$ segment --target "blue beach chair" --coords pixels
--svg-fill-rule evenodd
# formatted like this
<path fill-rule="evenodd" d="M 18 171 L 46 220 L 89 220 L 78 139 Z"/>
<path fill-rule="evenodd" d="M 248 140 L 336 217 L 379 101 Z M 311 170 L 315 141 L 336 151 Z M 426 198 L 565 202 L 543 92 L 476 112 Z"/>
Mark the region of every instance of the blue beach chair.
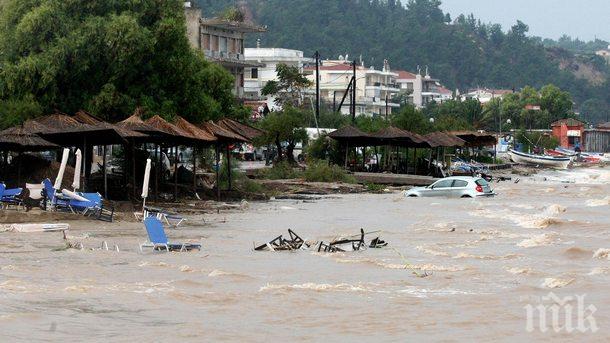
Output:
<path fill-rule="evenodd" d="M 114 207 L 105 205 L 102 196 L 98 193 L 76 193 L 80 196 L 88 200 L 86 201 L 79 200 L 73 199 L 69 199 L 68 204 L 69 208 L 74 212 L 79 212 L 86 216 L 93 217 L 99 220 L 108 222 L 112 222 L 114 213 Z"/>
<path fill-rule="evenodd" d="M 149 242 L 147 243 L 140 244 L 140 250 L 141 252 L 143 247 L 152 247 L 153 250 L 180 251 L 180 252 L 194 250 L 194 249 L 201 250 L 201 244 L 183 243 L 170 243 L 166 235 L 161 220 L 155 217 L 149 217 L 144 219 L 144 225 L 148 234 Z"/>
<path fill-rule="evenodd" d="M 9 206 L 14 205 L 18 207 L 23 205 L 23 201 L 18 196 L 22 193 L 23 189 L 22 188 L 6 189 L 5 183 L 0 183 L 0 205 L 4 208 Z"/>

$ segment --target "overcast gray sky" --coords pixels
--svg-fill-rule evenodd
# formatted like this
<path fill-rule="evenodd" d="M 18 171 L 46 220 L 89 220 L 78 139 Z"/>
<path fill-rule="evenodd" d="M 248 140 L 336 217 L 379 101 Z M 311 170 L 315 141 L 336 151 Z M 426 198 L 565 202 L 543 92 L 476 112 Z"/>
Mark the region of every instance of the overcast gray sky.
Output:
<path fill-rule="evenodd" d="M 461 13 L 468 14 L 472 13 L 484 22 L 500 23 L 505 31 L 513 25 L 518 19 L 530 26 L 530 35 L 556 39 L 565 34 L 585 40 L 592 40 L 596 37 L 610 42 L 610 0 L 442 0 L 442 11 L 450 13 L 453 19 Z"/>

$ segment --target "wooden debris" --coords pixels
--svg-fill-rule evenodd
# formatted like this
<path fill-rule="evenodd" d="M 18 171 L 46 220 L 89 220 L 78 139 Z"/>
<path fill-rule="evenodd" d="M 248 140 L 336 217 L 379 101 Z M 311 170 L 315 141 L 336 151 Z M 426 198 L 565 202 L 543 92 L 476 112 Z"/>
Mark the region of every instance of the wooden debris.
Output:
<path fill-rule="evenodd" d="M 298 250 L 304 247 L 309 247 L 308 243 L 306 242 L 292 230 L 288 228 L 289 239 L 286 239 L 281 235 L 277 237 L 269 242 L 254 248 L 255 251 L 285 251 Z"/>

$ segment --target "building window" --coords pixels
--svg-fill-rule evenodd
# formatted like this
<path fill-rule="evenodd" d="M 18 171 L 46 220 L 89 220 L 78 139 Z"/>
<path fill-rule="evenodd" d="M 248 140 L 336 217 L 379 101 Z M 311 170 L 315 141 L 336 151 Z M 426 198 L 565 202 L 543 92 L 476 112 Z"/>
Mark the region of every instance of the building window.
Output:
<path fill-rule="evenodd" d="M 210 50 L 210 35 L 208 34 L 203 34 L 203 46 L 204 50 Z"/>
<path fill-rule="evenodd" d="M 251 78 L 254 79 L 258 79 L 258 68 L 252 68 L 251 71 Z"/>

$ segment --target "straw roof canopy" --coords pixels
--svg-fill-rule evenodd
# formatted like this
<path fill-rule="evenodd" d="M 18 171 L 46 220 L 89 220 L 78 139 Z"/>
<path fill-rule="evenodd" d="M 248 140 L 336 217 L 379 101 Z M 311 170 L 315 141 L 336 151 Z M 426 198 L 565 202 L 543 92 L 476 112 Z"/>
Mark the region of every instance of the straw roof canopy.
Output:
<path fill-rule="evenodd" d="M 103 145 L 122 144 L 126 142 L 117 131 L 110 127 L 84 124 L 74 118 L 62 113 L 53 114 L 37 118 L 34 120 L 48 129 L 41 134 L 42 137 L 54 143 L 62 145 L 78 145 L 86 143 L 89 145 Z"/>
<path fill-rule="evenodd" d="M 448 133 L 458 137 L 466 142 L 465 146 L 471 147 L 488 146 L 497 144 L 497 139 L 494 135 L 472 131 L 450 131 Z"/>
<path fill-rule="evenodd" d="M 248 139 L 248 140 L 252 140 L 263 135 L 265 133 L 264 131 L 246 124 L 241 123 L 231 119 L 225 118 L 218 121 L 218 125 L 239 135 Z"/>
<path fill-rule="evenodd" d="M 464 140 L 454 135 L 444 132 L 434 132 L 423 136 L 428 143 L 429 143 L 431 147 L 463 147 L 466 143 Z"/>
<path fill-rule="evenodd" d="M 374 138 L 369 134 L 364 132 L 353 126 L 349 125 L 340 128 L 330 133 L 328 136 L 338 141 L 354 146 L 371 146 L 378 145 L 379 139 Z"/>
<path fill-rule="evenodd" d="M 181 117 L 179 115 L 174 122 L 175 126 L 201 141 L 210 143 L 216 141 L 217 141 L 217 137 L 216 137 L 207 131 L 197 127 Z"/>
<path fill-rule="evenodd" d="M 21 125 L 15 127 L 9 128 L 0 132 L 0 150 L 19 151 L 44 151 L 59 148 L 59 146 L 40 137 L 29 129 Z"/>
<path fill-rule="evenodd" d="M 384 144 L 394 145 L 404 147 L 430 147 L 427 141 L 421 136 L 417 134 L 404 130 L 394 127 L 387 127 L 371 135 L 372 137 L 380 140 L 380 143 Z"/>
<path fill-rule="evenodd" d="M 152 136 L 168 136 L 169 134 L 150 125 L 146 123 L 141 119 L 140 115 L 137 111 L 133 115 L 122 121 L 115 124 L 117 126 L 121 128 L 146 134 Z"/>
<path fill-rule="evenodd" d="M 219 142 L 230 143 L 249 142 L 249 139 L 231 131 L 224 128 L 216 124 L 211 121 L 209 121 L 199 125 L 198 127 L 206 131 L 211 134 L 217 138 Z"/>
<path fill-rule="evenodd" d="M 104 128 L 115 131 L 123 138 L 127 139 L 144 138 L 148 136 L 146 134 L 135 131 L 116 125 L 105 122 L 102 120 L 85 111 L 81 110 L 72 117 L 78 121 L 78 122 L 100 128 Z"/>
<path fill-rule="evenodd" d="M 165 142 L 176 144 L 183 144 L 188 145 L 193 144 L 198 142 L 197 138 L 188 132 L 167 121 L 158 115 L 155 115 L 144 122 L 167 135 Z"/>

